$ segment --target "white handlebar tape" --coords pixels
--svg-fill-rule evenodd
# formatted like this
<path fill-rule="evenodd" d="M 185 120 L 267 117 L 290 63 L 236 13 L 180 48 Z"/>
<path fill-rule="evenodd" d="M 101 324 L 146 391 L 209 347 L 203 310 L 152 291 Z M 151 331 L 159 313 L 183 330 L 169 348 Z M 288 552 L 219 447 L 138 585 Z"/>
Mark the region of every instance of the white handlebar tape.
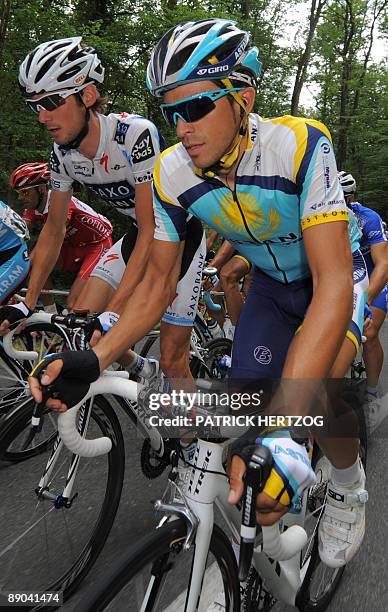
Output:
<path fill-rule="evenodd" d="M 83 438 L 79 433 L 76 426 L 75 421 L 78 410 L 76 406 L 58 415 L 58 432 L 66 447 L 72 452 L 83 457 L 95 457 L 109 453 L 112 447 L 112 443 L 109 437 L 102 437 L 97 439 L 91 440 Z"/>
<path fill-rule="evenodd" d="M 263 551 L 271 558 L 279 561 L 288 560 L 301 551 L 306 544 L 308 539 L 306 531 L 301 526 L 295 525 L 291 526 L 284 532 L 280 534 L 278 522 L 274 525 L 267 527 L 262 526 L 263 542 Z"/>

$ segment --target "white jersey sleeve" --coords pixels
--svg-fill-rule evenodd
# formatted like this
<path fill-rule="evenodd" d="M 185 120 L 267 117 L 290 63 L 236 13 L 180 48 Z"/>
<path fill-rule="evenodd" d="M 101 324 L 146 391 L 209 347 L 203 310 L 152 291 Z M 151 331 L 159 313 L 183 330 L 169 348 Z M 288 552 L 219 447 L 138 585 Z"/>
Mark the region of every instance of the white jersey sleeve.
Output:
<path fill-rule="evenodd" d="M 329 131 L 322 123 L 312 120 L 305 120 L 304 134 L 300 137 L 296 154 L 296 160 L 295 177 L 300 195 L 300 215 L 302 230 L 315 225 L 333 221 L 348 221 L 348 212 L 344 198 L 343 192 L 338 179 L 336 161 Z"/>
<path fill-rule="evenodd" d="M 122 121 L 118 123 L 116 130 L 115 139 L 120 144 L 124 144 L 127 159 L 132 171 L 135 185 L 151 181 L 157 157 L 163 147 L 158 130 L 152 122 L 140 116 L 136 116 L 136 118 L 127 123 Z"/>
<path fill-rule="evenodd" d="M 74 179 L 70 177 L 66 170 L 66 168 L 63 160 L 63 156 L 57 144 L 53 143 L 50 155 L 49 165 L 50 167 L 51 183 L 52 189 L 56 191 L 67 192 L 72 190 Z"/>

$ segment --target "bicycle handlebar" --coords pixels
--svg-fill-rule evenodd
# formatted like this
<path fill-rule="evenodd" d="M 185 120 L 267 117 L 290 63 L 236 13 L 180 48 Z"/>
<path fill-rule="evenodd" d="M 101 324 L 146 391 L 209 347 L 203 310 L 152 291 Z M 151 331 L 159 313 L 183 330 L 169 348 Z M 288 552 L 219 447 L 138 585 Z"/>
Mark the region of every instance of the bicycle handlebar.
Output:
<path fill-rule="evenodd" d="M 19 351 L 13 347 L 13 338 L 17 328 L 15 328 L 3 337 L 3 345 L 4 349 L 8 356 L 14 359 L 19 360 L 26 360 L 37 361 L 40 355 L 35 351 Z M 53 315 L 49 313 L 34 313 L 26 320 L 28 324 L 31 323 L 51 323 Z"/>
<path fill-rule="evenodd" d="M 76 313 L 70 313 L 66 315 L 54 314 L 42 312 L 34 313 L 27 319 L 26 318 L 27 328 L 29 324 L 54 324 L 71 329 L 76 329 L 80 327 L 87 330 L 93 323 L 95 315 L 88 315 L 84 316 Z M 17 328 L 16 328 L 3 337 L 3 347 L 8 356 L 17 360 L 26 360 L 37 361 L 40 355 L 35 351 L 19 351 L 13 347 L 13 338 Z"/>
<path fill-rule="evenodd" d="M 306 545 L 308 537 L 304 528 L 298 525 L 292 525 L 285 531 L 280 534 L 279 523 L 275 523 L 273 526 L 262 526 L 263 544 L 263 551 L 271 558 L 278 561 L 283 561 L 291 559 L 294 556 Z"/>
<path fill-rule="evenodd" d="M 108 453 L 112 447 L 111 439 L 107 437 L 103 437 L 92 440 L 84 438 L 78 432 L 75 421 L 78 410 L 85 401 L 95 395 L 102 394 L 111 394 L 120 396 L 131 401 L 137 401 L 137 383 L 118 376 L 103 373 L 97 381 L 91 384 L 87 394 L 80 403 L 65 412 L 58 415 L 58 432 L 66 447 L 75 454 L 85 457 L 94 457 Z"/>

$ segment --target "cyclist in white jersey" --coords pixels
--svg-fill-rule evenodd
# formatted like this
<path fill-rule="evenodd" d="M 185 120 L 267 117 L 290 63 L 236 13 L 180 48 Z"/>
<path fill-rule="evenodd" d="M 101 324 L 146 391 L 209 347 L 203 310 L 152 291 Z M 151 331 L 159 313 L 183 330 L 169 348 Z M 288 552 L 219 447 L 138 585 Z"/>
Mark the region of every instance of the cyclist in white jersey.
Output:
<path fill-rule="evenodd" d="M 74 307 L 97 312 L 105 311 L 100 317 L 101 328 L 104 332 L 117 320 L 129 297 L 144 275 L 153 237 L 154 227 L 151 184 L 153 168 L 161 147 L 161 138 L 154 124 L 141 116 L 127 113 L 104 115 L 98 112 L 102 102 L 96 87 L 103 82 L 104 70 L 94 49 L 82 45 L 81 36 L 39 44 L 25 59 L 20 68 L 19 81 L 29 107 L 39 114 L 39 120 L 54 139 L 50 160 L 52 195 L 48 218 L 39 238 L 34 254 L 34 265 L 26 298 L 24 315 L 28 315 L 35 304 L 40 291 L 58 255 L 63 239 L 66 217 L 71 200 L 73 183 L 77 180 L 128 217 L 128 233 L 106 253 L 97 265 Z M 205 252 L 205 242 L 201 222 L 192 219 L 193 238 L 186 248 L 182 266 L 179 272 L 181 279 L 177 291 L 172 294 L 164 316 L 161 331 L 161 366 L 168 376 L 189 377 L 189 341 L 199 293 L 198 288 Z M 131 352 L 129 360 L 142 375 L 147 362 Z"/>
<path fill-rule="evenodd" d="M 89 382 L 129 345 L 133 343 L 157 320 L 177 283 L 177 269 L 189 233 L 188 220 L 190 213 L 209 223 L 255 265 L 254 278 L 236 329 L 231 371 L 244 378 L 281 377 L 287 414 L 304 415 L 323 378 L 342 378 L 356 351 L 362 331 L 367 274 L 355 235 L 351 246 L 347 232 L 348 215 L 339 182 L 330 134 L 320 122 L 293 117 L 265 120 L 251 112 L 255 101 L 255 87 L 260 68 L 257 48 L 249 46 L 250 35 L 228 20 L 208 19 L 179 24 L 166 33 L 153 50 L 147 73 L 147 85 L 154 95 L 163 96 L 162 112 L 182 142 L 161 154 L 154 171 L 155 240 L 143 282 L 137 287 L 119 321 L 100 342 L 83 356 Z M 355 555 L 363 539 L 365 526 L 365 474 L 358 457 L 358 438 L 319 439 L 332 464 L 327 502 L 319 529 L 319 549 L 322 560 L 333 567 L 343 566 Z M 274 524 L 292 505 L 296 497 L 315 480 L 304 448 L 291 440 L 286 432 L 273 431 L 252 442 L 272 445 L 274 465 L 264 490 L 256 499 L 258 520 L 263 524 Z M 61 356 L 48 365 L 43 384 L 78 376 L 74 356 Z M 237 503 L 242 493 L 245 464 L 238 455 L 232 459 L 230 504 Z M 50 399 L 47 405 L 59 411 L 67 409 L 65 386 L 59 399 Z M 41 390 L 37 379 L 30 380 L 35 399 L 41 400 Z M 354 265 L 354 282 L 352 276 L 352 249 Z"/>

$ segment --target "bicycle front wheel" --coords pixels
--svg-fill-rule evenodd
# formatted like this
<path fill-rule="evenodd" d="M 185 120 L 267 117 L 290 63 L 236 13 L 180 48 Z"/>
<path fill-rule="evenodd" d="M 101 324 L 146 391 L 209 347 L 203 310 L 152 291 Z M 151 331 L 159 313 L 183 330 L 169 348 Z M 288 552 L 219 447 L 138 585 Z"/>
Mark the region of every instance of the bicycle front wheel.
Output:
<path fill-rule="evenodd" d="M 185 522 L 180 519 L 167 523 L 142 539 L 131 549 L 97 590 L 92 593 L 90 589 L 77 607 L 78 612 L 100 612 L 104 610 L 114 612 L 129 610 L 134 611 L 143 610 L 147 612 L 181 612 L 186 609 L 185 604 L 191 580 L 191 572 L 195 551 L 194 543 L 188 551 L 182 550 L 187 531 Z M 240 612 L 240 594 L 235 555 L 228 539 L 224 533 L 218 526 L 214 525 L 197 611 L 204 612 L 219 610 L 225 612 Z"/>
<path fill-rule="evenodd" d="M 0 414 L 5 414 L 17 404 L 24 404 L 30 397 L 27 379 L 29 373 L 35 364 L 29 361 L 18 361 L 8 356 L 0 343 Z M 59 326 L 48 323 L 36 323 L 28 324 L 28 321 L 26 326 L 14 339 L 14 345 L 17 350 L 38 352 L 38 362 L 47 354 L 71 349 L 70 339 L 66 334 Z"/>
<path fill-rule="evenodd" d="M 62 444 L 55 449 L 56 460 L 46 486 L 42 491 L 40 481 L 47 468 L 50 455 L 50 448 L 25 462 L 0 465 L 0 489 L 2 493 L 2 519 L 0 523 L 0 596 L 2 591 L 63 591 L 65 599 L 69 596 L 94 564 L 108 536 L 119 505 L 123 481 L 125 460 L 124 443 L 119 421 L 113 409 L 103 396 L 96 396 L 90 400 L 92 405 L 87 430 L 88 437 L 110 436 L 112 443 L 112 449 L 109 454 L 90 459 L 78 458 L 78 463 L 74 463 L 75 457 Z M 17 447 L 19 436 L 24 437 L 30 412 L 19 410 L 18 419 L 7 423 L 0 431 L 0 456 L 5 457 L 8 450 Z M 66 483 L 74 477 L 70 499 L 66 500 L 62 496 Z"/>

